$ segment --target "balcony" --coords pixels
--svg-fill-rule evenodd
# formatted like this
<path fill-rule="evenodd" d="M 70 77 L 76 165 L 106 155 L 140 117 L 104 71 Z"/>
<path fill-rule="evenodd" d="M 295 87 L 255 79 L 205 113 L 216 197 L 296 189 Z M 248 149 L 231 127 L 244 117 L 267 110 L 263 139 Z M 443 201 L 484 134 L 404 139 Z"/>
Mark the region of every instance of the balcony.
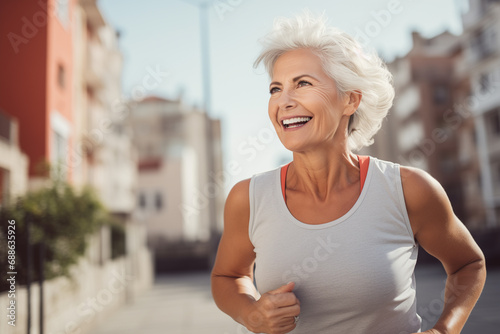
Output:
<path fill-rule="evenodd" d="M 97 41 L 89 40 L 87 46 L 87 56 L 85 76 L 86 76 L 87 84 L 92 87 L 97 88 L 104 86 L 106 69 L 106 54 L 104 49 L 101 44 Z"/>

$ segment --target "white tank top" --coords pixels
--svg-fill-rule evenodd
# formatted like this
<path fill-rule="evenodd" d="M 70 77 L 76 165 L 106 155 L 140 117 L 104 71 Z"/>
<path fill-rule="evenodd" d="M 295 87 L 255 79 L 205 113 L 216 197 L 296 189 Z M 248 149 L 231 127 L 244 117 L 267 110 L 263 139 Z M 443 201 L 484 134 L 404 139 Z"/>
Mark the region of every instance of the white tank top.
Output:
<path fill-rule="evenodd" d="M 365 183 L 359 197 L 353 207 L 343 216 L 333 221 L 317 225 L 305 224 L 295 218 L 289 211 L 283 198 L 280 181 L 280 168 L 253 176 L 250 183 L 250 211 L 249 236 L 256 254 L 255 278 L 258 291 L 262 294 L 292 281 L 296 283 L 294 292 L 301 303 L 300 319 L 293 334 L 305 333 L 310 334 L 331 333 L 354 334 L 364 333 L 397 334 L 420 332 L 421 319 L 416 312 L 416 301 L 414 269 L 419 248 L 414 239 L 405 204 L 400 174 L 399 165 L 371 157 Z"/>

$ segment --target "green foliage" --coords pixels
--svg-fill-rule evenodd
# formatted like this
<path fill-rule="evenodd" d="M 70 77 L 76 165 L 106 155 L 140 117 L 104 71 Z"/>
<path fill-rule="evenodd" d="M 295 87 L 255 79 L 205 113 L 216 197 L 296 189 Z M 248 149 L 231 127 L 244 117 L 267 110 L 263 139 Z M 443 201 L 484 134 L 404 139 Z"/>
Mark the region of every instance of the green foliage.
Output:
<path fill-rule="evenodd" d="M 45 261 L 44 272 L 46 280 L 61 275 L 69 276 L 69 267 L 76 263 L 79 257 L 84 254 L 87 244 L 88 236 L 109 220 L 108 214 L 100 202 L 96 194 L 89 188 L 85 188 L 78 192 L 68 184 L 57 180 L 49 187 L 28 193 L 24 196 L 19 198 L 11 205 L 0 209 L 0 269 L 0 291 L 7 290 L 7 234 L 8 220 L 15 220 L 16 281 L 17 285 L 25 284 L 27 276 L 27 220 L 31 220 L 30 237 L 33 246 L 31 255 L 33 267 L 32 280 L 38 279 L 39 265 L 39 252 L 41 243 L 45 244 Z"/>

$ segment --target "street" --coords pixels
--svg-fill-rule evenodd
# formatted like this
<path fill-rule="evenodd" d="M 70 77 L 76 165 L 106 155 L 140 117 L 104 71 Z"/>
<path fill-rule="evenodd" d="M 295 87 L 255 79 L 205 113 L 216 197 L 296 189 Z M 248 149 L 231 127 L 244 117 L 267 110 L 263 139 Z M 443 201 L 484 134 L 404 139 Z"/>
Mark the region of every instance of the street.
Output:
<path fill-rule="evenodd" d="M 139 333 L 150 334 L 240 334 L 249 332 L 218 310 L 211 298 L 209 273 L 190 273 L 188 274 L 175 274 L 158 277 L 153 288 L 131 304 L 124 307 L 106 321 L 90 332 L 93 334 L 135 334 Z M 491 334 L 498 333 L 500 326 L 500 268 L 489 269 L 486 285 L 481 297 L 462 332 L 464 334 Z M 442 297 L 446 275 L 440 267 L 432 266 L 419 266 L 416 273 L 417 281 L 417 294 L 418 304 L 417 309 L 423 320 L 423 330 L 430 328 L 439 316 L 443 304 Z"/>

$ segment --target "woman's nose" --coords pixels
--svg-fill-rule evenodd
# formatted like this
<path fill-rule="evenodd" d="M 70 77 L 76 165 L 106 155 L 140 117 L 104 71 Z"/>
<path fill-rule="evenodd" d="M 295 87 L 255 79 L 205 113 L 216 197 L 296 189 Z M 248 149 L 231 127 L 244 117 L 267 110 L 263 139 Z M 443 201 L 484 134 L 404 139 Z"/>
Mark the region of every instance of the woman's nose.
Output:
<path fill-rule="evenodd" d="M 291 93 L 284 90 L 280 97 L 279 105 L 278 105 L 280 109 L 285 111 L 288 110 L 293 109 L 297 104 L 293 97 Z"/>

